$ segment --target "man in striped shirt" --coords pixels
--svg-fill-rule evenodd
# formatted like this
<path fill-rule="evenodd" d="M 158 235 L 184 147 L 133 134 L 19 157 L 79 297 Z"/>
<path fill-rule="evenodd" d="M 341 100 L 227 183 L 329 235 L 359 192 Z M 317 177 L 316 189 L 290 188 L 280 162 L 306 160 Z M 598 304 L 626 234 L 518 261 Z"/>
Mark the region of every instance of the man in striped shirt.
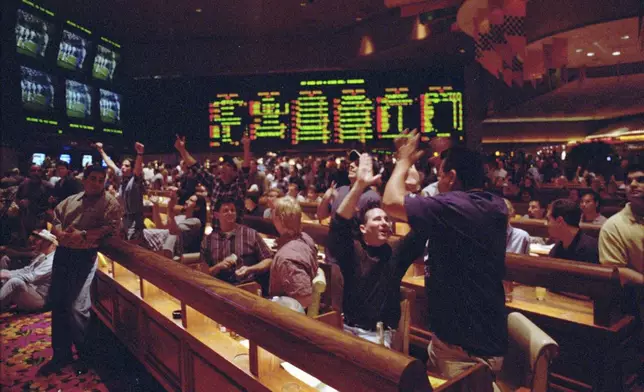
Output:
<path fill-rule="evenodd" d="M 209 267 L 209 272 L 212 276 L 230 283 L 235 284 L 256 280 L 263 288 L 267 288 L 268 276 L 272 259 L 272 254 L 268 246 L 260 235 L 253 229 L 237 223 L 237 213 L 235 200 L 230 198 L 224 198 L 218 200 L 214 207 L 219 223 L 218 227 L 214 228 L 211 234 L 203 239 L 201 249 L 201 258 Z"/>

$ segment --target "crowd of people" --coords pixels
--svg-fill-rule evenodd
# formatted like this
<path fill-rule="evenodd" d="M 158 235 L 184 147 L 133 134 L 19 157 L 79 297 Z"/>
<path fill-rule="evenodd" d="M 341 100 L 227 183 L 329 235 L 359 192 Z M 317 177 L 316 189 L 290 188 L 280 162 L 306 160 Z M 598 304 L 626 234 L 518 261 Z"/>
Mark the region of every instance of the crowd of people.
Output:
<path fill-rule="evenodd" d="M 233 284 L 257 281 L 268 298 L 302 313 L 313 301 L 313 280 L 318 273 L 318 246 L 302 229 L 302 204 L 315 204 L 316 219 L 329 225 L 329 240 L 324 246 L 326 263 L 337 264 L 342 274 L 344 331 L 390 347 L 400 318 L 400 285 L 406 271 L 415 260 L 424 257 L 429 305 L 429 329 L 433 334 L 428 351 L 431 365 L 448 378 L 483 360 L 494 372 L 501 368 L 508 341 L 504 288 L 506 252 L 530 254 L 530 244 L 540 241 L 511 225 L 517 218 L 547 220 L 551 257 L 626 267 L 640 274 L 644 273 L 644 170 L 635 159 L 624 159 L 614 173 L 594 173 L 580 166 L 570 178 L 564 175 L 561 162 L 553 155 L 490 157 L 446 142 L 427 155 L 420 147 L 418 132 L 398 139 L 391 154 L 373 154 L 352 150 L 345 156 L 252 156 L 250 139 L 244 136 L 242 160 L 227 155 L 199 162 L 189 151 L 185 137 L 177 137 L 175 144 L 179 162 L 145 162 L 144 145 L 136 142 L 134 158 L 123 158 L 119 167 L 98 142 L 94 145 L 108 167 L 90 166 L 75 174 L 64 161 L 43 167 L 32 164 L 25 179 L 16 168 L 1 179 L 1 232 L 0 299 L 2 306 L 33 310 L 52 307 L 54 358 L 42 372 L 52 372 L 72 362 L 71 343 L 82 358 L 89 308 L 89 286 L 95 271 L 98 245 L 107 236 L 118 236 L 175 260 L 187 253 L 198 253 L 209 275 Z M 273 250 L 255 230 L 243 224 L 243 216 L 271 219 L 279 235 Z M 407 222 L 411 231 L 395 242 L 391 241 L 393 222 Z M 544 188 L 568 191 L 567 197 L 550 201 L 540 197 Z M 601 214 L 601 205 L 611 199 L 622 209 L 609 218 Z M 584 224 L 602 225 L 599 240 L 586 235 L 579 227 Z M 526 216 L 516 215 L 515 204 L 528 203 Z M 153 190 L 170 191 L 167 204 Z"/>

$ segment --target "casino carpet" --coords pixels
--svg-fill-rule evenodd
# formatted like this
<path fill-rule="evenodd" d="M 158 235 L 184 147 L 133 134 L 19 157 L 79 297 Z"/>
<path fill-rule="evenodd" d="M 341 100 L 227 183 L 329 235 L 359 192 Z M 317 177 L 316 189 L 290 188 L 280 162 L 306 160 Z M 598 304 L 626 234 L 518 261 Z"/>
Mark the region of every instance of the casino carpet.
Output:
<path fill-rule="evenodd" d="M 2 392 L 17 391 L 62 391 L 66 392 L 87 391 L 97 392 L 102 391 L 161 391 L 162 389 L 145 371 L 137 361 L 119 344 L 108 329 L 97 323 L 92 330 L 97 347 L 101 347 L 99 355 L 94 354 L 92 369 L 86 375 L 76 376 L 71 367 L 65 368 L 61 373 L 43 377 L 35 375 L 40 367 L 51 358 L 51 313 L 25 314 L 7 312 L 0 314 L 0 388 Z M 100 337 L 97 341 L 96 336 Z"/>

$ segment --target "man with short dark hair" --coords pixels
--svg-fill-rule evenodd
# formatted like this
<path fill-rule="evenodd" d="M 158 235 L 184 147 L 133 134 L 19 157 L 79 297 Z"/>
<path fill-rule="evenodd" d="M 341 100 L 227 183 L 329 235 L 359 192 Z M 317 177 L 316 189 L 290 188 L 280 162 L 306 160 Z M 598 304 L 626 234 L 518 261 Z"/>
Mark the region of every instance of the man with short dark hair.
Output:
<path fill-rule="evenodd" d="M 528 213 L 521 218 L 526 219 L 540 219 L 540 220 L 545 218 L 545 213 L 544 209 L 541 204 L 541 201 L 537 199 L 533 199 L 529 201 L 528 208 Z"/>
<path fill-rule="evenodd" d="M 557 241 L 556 245 L 550 250 L 549 257 L 599 264 L 598 245 L 597 240 L 581 232 L 579 224 L 582 213 L 578 204 L 572 200 L 566 199 L 560 199 L 555 201 L 549 206 L 547 215 L 548 227 L 548 232 L 551 238 Z"/>
<path fill-rule="evenodd" d="M 246 194 L 245 201 L 245 214 L 248 216 L 252 216 L 262 218 L 264 215 L 265 208 L 259 204 L 260 194 L 255 191 L 250 191 Z"/>
<path fill-rule="evenodd" d="M 598 225 L 602 225 L 607 219 L 606 217 L 600 214 L 601 199 L 599 194 L 592 191 L 588 191 L 583 194 L 580 201 L 580 206 L 582 213 L 580 223 L 586 223 Z"/>
<path fill-rule="evenodd" d="M 143 177 L 143 161 L 144 145 L 138 142 L 134 144 L 137 156 L 134 162 L 129 158 L 123 159 L 120 170 L 116 165 L 104 151 L 102 143 L 95 143 L 95 146 L 101 155 L 107 166 L 113 170 L 117 179 L 120 184 L 120 188 L 118 193 L 123 212 L 121 230 L 125 239 L 130 240 L 142 240 L 143 236 L 144 221 L 143 210 L 143 195 L 145 191 L 145 185 Z"/>
<path fill-rule="evenodd" d="M 64 161 L 58 161 L 56 165 L 56 173 L 59 179 L 54 185 L 51 197 L 49 201 L 54 207 L 63 200 L 72 195 L 81 192 L 83 188 L 82 182 L 77 179 L 73 176 L 73 172 L 69 168 L 69 164 Z"/>
<path fill-rule="evenodd" d="M 268 288 L 268 278 L 267 274 L 270 268 L 272 256 L 270 249 L 261 236 L 255 230 L 237 222 L 236 200 L 231 198 L 218 199 L 213 209 L 217 215 L 218 223 L 209 236 L 204 237 L 201 248 L 201 258 L 209 267 L 209 273 L 216 278 L 235 284 L 257 279 L 264 289 Z"/>
<path fill-rule="evenodd" d="M 76 371 L 80 374 L 87 372 L 85 339 L 90 317 L 91 302 L 89 296 L 91 281 L 95 270 L 99 243 L 106 237 L 111 236 L 118 232 L 122 213 L 118 200 L 104 191 L 105 169 L 99 165 L 87 166 L 84 172 L 84 191 L 71 196 L 59 203 L 54 212 L 52 232 L 60 244 L 54 256 L 49 300 L 52 308 L 52 338 L 53 358 L 38 371 L 44 375 L 58 371 L 73 361 L 71 347 L 74 343 L 79 358 Z"/>
<path fill-rule="evenodd" d="M 599 240 L 600 260 L 602 264 L 613 265 L 630 268 L 644 275 L 644 168 L 639 164 L 633 164 L 627 168 L 626 194 L 628 202 L 622 210 L 607 220 L 602 227 Z"/>
<path fill-rule="evenodd" d="M 499 371 L 507 350 L 508 336 L 504 289 L 507 219 L 507 209 L 502 198 L 483 190 L 485 176 L 481 154 L 461 147 L 450 148 L 439 170 L 439 195 L 432 197 L 405 196 L 404 180 L 409 169 L 424 153 L 418 149 L 420 136 L 416 130 L 406 137 L 397 139 L 398 160 L 386 187 L 383 199 L 384 211 L 396 219 L 409 222 L 411 228 L 427 240 L 427 275 L 425 279 L 429 310 L 429 328 L 433 335 L 428 351 L 431 364 L 444 376 L 450 378 L 481 362 L 488 364 L 493 371 Z"/>
<path fill-rule="evenodd" d="M 383 322 L 385 328 L 384 345 L 389 348 L 400 318 L 400 287 L 404 274 L 415 259 L 421 257 L 424 250 L 424 242 L 412 233 L 393 245 L 388 244 L 392 223 L 386 213 L 380 208 L 380 204 L 370 204 L 363 207 L 359 214 L 360 226 L 360 237 L 354 238 L 352 224 L 358 201 L 364 190 L 380 180 L 380 175 L 373 175 L 371 159 L 368 154 L 362 154 L 354 183 L 351 189 L 338 208 L 330 223 L 328 246 L 336 257 L 344 278 L 343 303 L 345 331 L 378 344 L 376 326 L 378 322 Z"/>
<path fill-rule="evenodd" d="M 219 199 L 233 199 L 235 202 L 235 207 L 238 221 L 242 220 L 244 213 L 244 200 L 248 187 L 248 177 L 251 158 L 250 143 L 250 138 L 246 135 L 242 137 L 241 143 L 243 146 L 243 156 L 242 169 L 240 170 L 232 157 L 227 155 L 223 157 L 219 169 L 219 176 L 214 175 L 202 167 L 192 155 L 187 150 L 185 146 L 185 137 L 179 137 L 178 134 L 174 146 L 180 154 L 186 165 L 198 182 L 204 185 L 210 191 L 211 199 L 211 205 L 215 205 Z M 215 226 L 219 220 L 214 220 Z"/>

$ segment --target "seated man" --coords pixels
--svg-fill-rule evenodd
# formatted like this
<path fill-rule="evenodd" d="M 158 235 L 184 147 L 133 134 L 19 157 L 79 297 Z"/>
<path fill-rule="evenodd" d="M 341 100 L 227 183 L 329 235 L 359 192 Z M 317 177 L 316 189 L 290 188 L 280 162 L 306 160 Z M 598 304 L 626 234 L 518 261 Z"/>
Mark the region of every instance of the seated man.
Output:
<path fill-rule="evenodd" d="M 513 205 L 508 199 L 504 199 L 508 212 L 508 223 L 506 247 L 506 253 L 529 254 L 530 236 L 526 231 L 511 226 L 510 222 L 511 218 L 515 216 L 515 210 Z"/>
<path fill-rule="evenodd" d="M 533 199 L 529 201 L 528 208 L 528 214 L 524 215 L 522 219 L 544 219 L 545 217 L 545 213 L 544 209 L 541 204 L 540 200 L 536 199 Z"/>
<path fill-rule="evenodd" d="M 273 223 L 280 236 L 277 242 L 278 250 L 274 256 L 270 270 L 269 293 L 275 301 L 288 302 L 283 297 L 294 299 L 299 303 L 294 305 L 293 309 L 303 313 L 305 308 L 311 304 L 313 291 L 312 282 L 316 275 L 318 267 L 317 256 L 317 246 L 311 237 L 307 234 L 302 232 L 301 225 L 302 212 L 298 202 L 290 197 L 284 197 L 275 201 L 272 217 Z"/>
<path fill-rule="evenodd" d="M 587 223 L 592 224 L 601 225 L 608 219 L 599 213 L 601 201 L 599 194 L 592 191 L 588 191 L 581 197 L 580 207 L 582 211 L 582 214 L 580 223 Z"/>
<path fill-rule="evenodd" d="M 265 208 L 259 204 L 260 193 L 256 191 L 251 191 L 249 190 L 246 195 L 244 202 L 247 216 L 251 216 L 258 217 L 262 218 L 264 214 Z"/>
<path fill-rule="evenodd" d="M 579 228 L 579 223 L 581 215 L 581 209 L 577 203 L 568 199 L 560 199 L 554 201 L 549 207 L 547 216 L 548 222 L 548 232 L 552 239 L 557 241 L 555 245 L 550 252 L 549 257 L 599 264 L 598 244 L 597 240 L 581 232 Z"/>
<path fill-rule="evenodd" d="M 0 285 L 0 311 L 4 311 L 12 305 L 16 305 L 17 309 L 28 311 L 36 311 L 42 309 L 45 304 L 51 282 L 52 266 L 53 259 L 58 242 L 56 237 L 47 230 L 43 230 L 39 232 L 34 231 L 33 243 L 36 247 L 36 251 L 38 254 L 28 266 L 17 270 L 0 270 L 0 281 L 4 282 Z"/>
<path fill-rule="evenodd" d="M 199 252 L 201 242 L 203 238 L 207 217 L 207 203 L 204 197 L 193 195 L 181 206 L 181 214 L 175 216 L 176 195 L 172 195 L 167 205 L 167 220 L 165 223 L 161 217 L 157 200 L 152 200 L 154 228 L 147 228 L 143 230 L 144 245 L 154 251 L 160 252 L 171 259 L 174 255 L 180 255 L 184 253 L 188 253 Z"/>
<path fill-rule="evenodd" d="M 266 273 L 271 269 L 271 251 L 260 235 L 255 230 L 237 223 L 236 199 L 230 198 L 222 198 L 213 206 L 219 225 L 214 227 L 210 235 L 204 238 L 201 247 L 201 260 L 208 264 L 210 275 L 217 278 L 233 284 L 237 284 L 257 279 L 265 290 L 267 283 Z"/>
<path fill-rule="evenodd" d="M 393 246 L 388 244 L 392 223 L 387 215 L 380 207 L 379 203 L 369 204 L 359 213 L 360 225 L 360 238 L 353 238 L 352 223 L 356 207 L 360 197 L 370 186 L 380 180 L 380 175 L 373 176 L 371 159 L 368 154 L 362 154 L 355 181 L 346 197 L 342 201 L 331 221 L 328 245 L 336 257 L 344 278 L 344 290 L 343 307 L 345 320 L 344 331 L 378 344 L 376 326 L 380 320 L 385 327 L 384 344 L 389 349 L 400 318 L 400 287 L 404 274 L 415 259 L 422 256 L 425 243 L 412 232 Z"/>

